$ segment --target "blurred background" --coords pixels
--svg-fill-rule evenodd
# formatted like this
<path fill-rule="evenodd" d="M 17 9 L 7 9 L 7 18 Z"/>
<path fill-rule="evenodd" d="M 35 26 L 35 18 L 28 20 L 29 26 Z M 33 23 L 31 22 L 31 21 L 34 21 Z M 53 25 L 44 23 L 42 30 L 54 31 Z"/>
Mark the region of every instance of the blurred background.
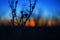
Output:
<path fill-rule="evenodd" d="M 36 4 L 31 16 L 30 16 L 30 19 L 31 21 L 26 23 L 27 26 L 28 26 L 28 24 L 32 24 L 34 26 L 36 25 L 36 19 L 40 27 L 41 25 L 45 25 L 47 23 L 47 25 L 54 25 L 57 24 L 57 23 L 60 24 L 60 0 L 38 0 L 36 1 Z M 11 20 L 12 18 L 11 8 L 9 6 L 8 0 L 0 0 L 0 19 L 1 21 L 0 21 L 0 24 L 4 22 L 5 24 L 8 24 Z M 21 14 L 20 12 L 22 10 L 24 11 L 24 14 L 29 14 L 30 7 L 29 6 L 30 6 L 30 3 L 29 0 L 18 0 L 17 8 L 16 8 L 16 16 L 17 16 L 17 18 L 19 20 L 22 15 Z M 31 4 L 34 4 L 34 2 L 35 0 L 31 0 Z M 17 24 L 15 20 L 15 26 Z M 14 0 L 14 3 L 16 0 Z M 11 0 L 9 0 L 10 2 Z M 14 4 L 15 5 L 15 4 Z M 5 20 L 6 20 L 6 21 Z M 5 22 L 4 21 L 5 21 Z"/>

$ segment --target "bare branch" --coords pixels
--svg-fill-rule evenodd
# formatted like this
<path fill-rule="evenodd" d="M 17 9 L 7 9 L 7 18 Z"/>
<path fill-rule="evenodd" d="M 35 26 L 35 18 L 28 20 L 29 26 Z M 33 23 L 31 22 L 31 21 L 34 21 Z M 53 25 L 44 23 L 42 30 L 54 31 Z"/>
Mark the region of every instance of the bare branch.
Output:
<path fill-rule="evenodd" d="M 18 0 L 15 1 L 17 2 L 15 2 L 12 0 L 11 1 L 11 2 L 8 0 L 8 2 L 12 12 L 12 22 L 13 20 L 12 24 L 14 24 L 14 19 L 15 17 L 18 22 L 17 18 L 16 11 L 17 4 L 18 2 Z M 14 4 L 15 4 L 15 5 L 14 6 Z"/>
<path fill-rule="evenodd" d="M 36 0 L 35 1 L 33 6 L 32 7 L 31 0 L 29 0 L 30 2 L 30 11 L 29 15 L 24 23 L 25 25 L 28 19 L 29 21 L 30 16 L 31 16 L 36 4 Z"/>
<path fill-rule="evenodd" d="M 36 0 L 35 0 L 34 5 L 32 7 L 32 12 L 34 9 L 36 4 Z"/>
<path fill-rule="evenodd" d="M 18 0 L 16 0 L 16 2 L 14 3 L 18 4 Z"/>
<path fill-rule="evenodd" d="M 16 0 L 15 5 L 15 9 L 17 7 L 18 1 L 19 0 Z"/>

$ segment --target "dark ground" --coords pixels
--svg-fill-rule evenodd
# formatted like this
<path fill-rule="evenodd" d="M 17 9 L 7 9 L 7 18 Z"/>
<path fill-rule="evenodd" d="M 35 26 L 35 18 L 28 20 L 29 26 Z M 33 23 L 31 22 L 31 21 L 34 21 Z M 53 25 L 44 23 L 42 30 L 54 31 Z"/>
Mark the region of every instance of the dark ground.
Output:
<path fill-rule="evenodd" d="M 0 40 L 39 40 L 37 39 L 42 40 L 58 40 L 58 39 L 60 35 L 60 27 L 59 26 L 51 27 L 47 27 L 43 26 L 39 28 L 38 27 L 32 28 L 20 27 L 13 27 L 9 26 L 11 27 L 0 26 Z"/>

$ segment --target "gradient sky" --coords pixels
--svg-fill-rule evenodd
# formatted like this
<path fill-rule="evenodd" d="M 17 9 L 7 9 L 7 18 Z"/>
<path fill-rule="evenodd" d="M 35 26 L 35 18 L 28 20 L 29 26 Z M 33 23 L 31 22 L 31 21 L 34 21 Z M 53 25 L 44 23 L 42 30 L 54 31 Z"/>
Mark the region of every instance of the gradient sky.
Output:
<path fill-rule="evenodd" d="M 60 18 L 58 15 L 60 14 L 58 14 L 60 11 L 60 0 L 37 0 L 36 6 L 32 15 L 35 16 L 39 15 L 41 18 L 49 18 L 50 19 L 54 17 L 59 17 Z M 8 0 L 0 0 L 0 16 L 4 19 L 10 19 L 11 17 L 10 18 L 11 14 L 11 10 L 8 3 Z M 25 10 L 24 11 L 27 12 L 26 10 L 29 10 L 29 0 L 18 0 L 17 11 L 17 16 L 21 16 L 20 13 L 21 10 Z M 32 3 L 34 3 L 34 0 L 32 0 Z M 10 1 L 11 1 L 12 0 L 10 0 Z M 14 1 L 15 1 L 16 0 L 14 0 Z"/>

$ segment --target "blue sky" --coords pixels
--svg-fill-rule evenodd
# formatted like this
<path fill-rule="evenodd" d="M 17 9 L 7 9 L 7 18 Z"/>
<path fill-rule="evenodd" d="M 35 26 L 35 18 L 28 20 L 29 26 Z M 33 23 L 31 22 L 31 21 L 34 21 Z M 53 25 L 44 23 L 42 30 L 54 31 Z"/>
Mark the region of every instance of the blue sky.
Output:
<path fill-rule="evenodd" d="M 37 0 L 36 6 L 32 15 L 36 16 L 39 15 L 42 17 L 40 18 L 48 18 L 57 17 L 58 16 L 58 12 L 60 12 L 60 0 Z M 10 19 L 11 14 L 11 10 L 8 3 L 8 0 L 0 0 L 0 16 L 2 16 L 3 20 L 5 18 L 6 19 Z M 21 10 L 26 10 L 24 11 L 29 10 L 29 0 L 17 0 L 19 1 L 17 7 L 17 16 L 21 16 L 20 13 Z M 34 3 L 34 0 L 32 0 L 32 3 Z M 12 0 L 10 0 L 10 1 L 11 1 Z M 16 0 L 14 0 L 14 1 L 15 1 Z"/>

